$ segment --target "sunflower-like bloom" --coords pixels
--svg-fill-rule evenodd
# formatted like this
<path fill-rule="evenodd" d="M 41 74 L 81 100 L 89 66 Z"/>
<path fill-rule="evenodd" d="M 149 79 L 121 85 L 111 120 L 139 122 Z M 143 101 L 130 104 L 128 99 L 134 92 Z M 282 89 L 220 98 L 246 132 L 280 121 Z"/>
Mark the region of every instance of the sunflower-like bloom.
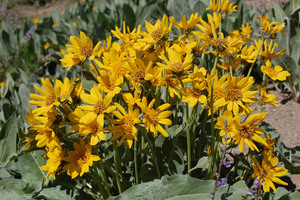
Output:
<path fill-rule="evenodd" d="M 234 2 L 230 3 L 229 0 L 222 0 L 220 3 L 220 0 L 217 0 L 217 2 L 214 0 L 210 0 L 210 6 L 205 10 L 210 10 L 214 12 L 222 13 L 226 13 L 227 14 L 232 12 L 236 12 L 237 5 L 233 6 Z"/>
<path fill-rule="evenodd" d="M 52 130 L 49 126 L 43 125 L 37 125 L 31 128 L 39 133 L 35 136 L 35 140 L 37 141 L 36 146 L 38 147 L 42 147 L 50 144 L 51 143 L 56 142 L 58 139 L 53 129 Z"/>
<path fill-rule="evenodd" d="M 277 64 L 273 70 L 272 65 L 272 63 L 268 60 L 267 59 L 266 65 L 262 65 L 261 67 L 261 71 L 269 77 L 274 81 L 279 80 L 279 81 L 283 81 L 287 79 L 286 78 L 290 76 L 290 73 L 282 68 L 282 67 L 278 65 Z"/>
<path fill-rule="evenodd" d="M 95 155 L 92 155 L 92 149 L 90 144 L 85 144 L 84 140 L 80 138 L 80 144 L 74 142 L 73 145 L 75 149 L 75 151 L 71 151 L 67 152 L 68 156 L 63 158 L 64 162 L 65 161 L 69 163 L 65 165 L 63 169 L 68 169 L 67 174 L 71 176 L 72 179 L 78 176 L 78 175 L 82 176 L 85 173 L 89 171 L 89 167 L 91 167 L 92 166 L 94 161 L 98 161 L 101 158 Z"/>
<path fill-rule="evenodd" d="M 283 167 L 275 167 L 278 163 L 278 158 L 274 156 L 272 157 L 264 156 L 261 164 L 253 157 L 251 157 L 254 162 L 252 166 L 254 172 L 251 177 L 258 179 L 262 183 L 264 192 L 269 192 L 271 187 L 276 193 L 276 188 L 274 184 L 275 183 L 282 185 L 288 185 L 287 183 L 278 178 L 279 177 L 284 175 L 289 171 Z"/>
<path fill-rule="evenodd" d="M 189 103 L 189 107 L 193 107 L 199 102 L 203 104 L 205 104 L 207 101 L 207 99 L 203 92 L 206 88 L 206 82 L 197 83 L 193 82 L 195 83 L 192 83 L 192 89 L 185 87 L 184 86 L 183 91 L 182 102 Z"/>
<path fill-rule="evenodd" d="M 273 34 L 280 32 L 283 32 L 284 34 L 285 23 L 280 24 L 279 22 L 274 22 L 270 23 L 269 18 L 267 14 L 267 12 L 263 17 L 257 16 L 261 23 L 261 31 L 263 35 L 264 36 L 268 38 L 269 37 Z"/>
<path fill-rule="evenodd" d="M 225 110 L 222 115 L 221 115 L 217 118 L 217 122 L 215 125 L 215 126 L 217 129 L 221 129 L 220 133 L 219 133 L 222 138 L 223 138 L 223 142 L 225 142 L 230 143 L 231 139 L 231 135 L 232 135 L 237 131 L 235 127 L 234 120 L 234 118 L 232 112 L 228 110 Z"/>
<path fill-rule="evenodd" d="M 33 114 L 36 116 L 46 113 L 51 109 L 56 106 L 56 107 L 60 105 L 60 103 L 58 99 L 60 97 L 61 93 L 61 88 L 56 85 L 55 88 L 54 88 L 52 84 L 48 78 L 44 79 L 41 79 L 42 85 L 42 86 L 40 89 L 38 86 L 34 85 L 34 88 L 42 95 L 34 94 L 30 94 L 30 97 L 36 100 L 32 100 L 28 102 L 33 105 L 38 106 L 38 108 L 33 111 Z"/>
<path fill-rule="evenodd" d="M 124 80 L 123 77 L 118 77 L 114 74 L 109 74 L 108 72 L 104 71 L 102 71 L 101 74 L 101 76 L 98 76 L 97 79 L 99 82 L 98 86 L 97 86 L 99 91 L 103 91 L 104 92 L 108 94 L 106 95 L 113 97 L 121 92 L 121 87 L 123 83 Z"/>
<path fill-rule="evenodd" d="M 185 73 L 191 68 L 193 59 L 193 55 L 191 52 L 187 52 L 186 56 L 185 57 L 181 56 L 178 52 L 170 48 L 167 50 L 168 58 L 162 53 L 160 57 L 166 64 L 161 64 L 163 63 L 157 62 L 156 64 L 163 69 L 167 70 L 170 72 L 179 76 Z"/>
<path fill-rule="evenodd" d="M 68 54 L 71 54 L 73 58 L 79 58 L 81 62 L 83 62 L 88 59 L 93 60 L 99 49 L 101 42 L 98 42 L 93 48 L 93 43 L 91 39 L 90 38 L 86 36 L 84 32 L 80 31 L 80 38 L 79 38 L 76 36 L 70 36 L 70 40 L 72 44 L 73 45 L 68 44 L 66 45 Z"/>
<path fill-rule="evenodd" d="M 155 102 L 154 98 L 147 106 L 147 101 L 146 97 L 143 97 L 142 102 L 137 103 L 143 112 L 145 116 L 143 119 L 143 123 L 145 124 L 146 130 L 151 132 L 155 135 L 153 136 L 156 137 L 158 132 L 160 132 L 164 137 L 168 137 L 168 133 L 166 131 L 161 125 L 162 124 L 168 125 L 168 126 L 172 125 L 172 121 L 166 117 L 168 117 L 174 112 L 170 111 L 166 111 L 164 110 L 168 109 L 171 105 L 167 103 L 159 106 L 158 108 L 154 109 L 152 108 Z"/>
<path fill-rule="evenodd" d="M 255 57 L 257 53 L 258 49 L 253 45 L 252 44 L 249 48 L 246 46 L 244 46 L 241 50 L 241 52 L 239 56 L 242 60 L 243 61 L 248 63 L 252 63 L 255 62 Z"/>
<path fill-rule="evenodd" d="M 175 17 L 170 18 L 170 20 L 175 27 L 183 31 L 187 31 L 190 32 L 196 25 L 199 21 L 200 17 L 198 17 L 198 13 L 194 13 L 196 14 L 191 14 L 190 18 L 187 22 L 186 17 L 185 15 L 184 15 L 181 20 L 179 24 L 178 24 L 174 18 Z"/>
<path fill-rule="evenodd" d="M 116 107 L 112 105 L 111 104 L 112 100 L 112 96 L 108 95 L 106 95 L 103 100 L 102 94 L 97 88 L 97 86 L 95 86 L 91 89 L 90 94 L 82 94 L 81 96 L 82 100 L 91 105 L 87 105 L 79 106 L 77 107 L 83 110 L 88 111 L 90 112 L 83 117 L 82 117 L 81 121 L 86 123 L 88 124 L 96 119 L 96 118 L 100 125 L 102 124 L 103 126 L 104 122 L 104 114 L 106 113 L 110 113 L 114 111 Z"/>
<path fill-rule="evenodd" d="M 156 44 L 165 38 L 167 38 L 171 30 L 172 24 L 168 25 L 168 17 L 165 15 L 164 15 L 161 22 L 159 18 L 154 25 L 150 24 L 149 22 L 145 21 L 145 27 L 148 33 L 144 32 L 141 33 L 143 37 L 142 39 L 138 39 L 138 41 L 135 45 L 135 48 L 143 50 L 147 50 L 153 46 L 155 44 Z"/>
<path fill-rule="evenodd" d="M 242 108 L 243 110 L 247 110 L 247 109 L 244 104 L 252 103 L 257 102 L 257 98 L 255 97 L 258 92 L 259 91 L 251 91 L 249 90 L 253 84 L 254 82 L 253 77 L 243 77 L 243 76 L 239 78 L 235 77 L 229 77 L 226 82 L 225 85 L 225 90 L 226 94 L 225 96 L 225 100 L 227 107 L 228 110 L 233 111 L 234 115 L 236 116 L 239 112 L 239 108 Z"/>
<path fill-rule="evenodd" d="M 244 152 L 244 143 L 245 143 L 249 146 L 251 150 L 254 150 L 259 151 L 253 140 L 266 146 L 268 146 L 268 145 L 265 140 L 258 135 L 258 134 L 262 134 L 264 133 L 264 129 L 259 128 L 259 126 L 263 121 L 267 113 L 267 112 L 259 114 L 254 114 L 248 117 L 246 122 L 242 123 L 239 121 L 241 121 L 240 116 L 236 116 L 234 122 L 235 126 L 237 130 L 232 134 L 232 138 L 235 140 L 235 144 L 239 144 L 239 148 L 240 152 Z"/>
<path fill-rule="evenodd" d="M 105 131 L 103 125 L 105 124 L 100 124 L 104 122 L 99 120 L 102 118 L 95 118 L 94 120 L 88 123 L 87 124 L 84 120 L 80 121 L 79 128 L 79 134 L 83 136 L 91 135 L 90 140 L 90 145 L 95 145 L 97 144 L 99 139 L 101 140 L 105 140 L 106 138 L 104 131 Z"/>
<path fill-rule="evenodd" d="M 54 181 L 55 179 L 55 174 L 61 170 L 61 169 L 60 165 L 62 161 L 64 156 L 64 152 L 60 144 L 56 143 L 54 143 L 52 144 L 47 146 L 46 149 L 46 153 L 47 151 L 45 158 L 46 156 L 47 161 L 45 165 L 40 167 L 41 170 L 48 171 L 47 176 L 47 178 L 49 178 L 53 176 Z"/>
<path fill-rule="evenodd" d="M 71 94 L 74 88 L 74 84 L 71 82 L 70 81 L 67 77 L 65 77 L 64 82 L 63 84 L 60 80 L 58 80 L 56 81 L 56 85 L 61 88 L 61 92 L 60 101 L 64 102 L 67 98 L 68 97 L 69 97 L 68 100 L 72 102 Z"/>
<path fill-rule="evenodd" d="M 270 157 L 274 156 L 274 146 L 276 143 L 276 138 L 271 139 L 271 134 L 269 134 L 265 135 L 265 138 L 264 138 L 266 142 L 268 145 L 269 146 L 264 146 L 264 149 L 262 154 L 266 156 Z"/>
<path fill-rule="evenodd" d="M 287 50 L 282 50 L 276 53 L 277 52 L 274 52 L 278 45 L 278 44 L 276 41 L 275 43 L 273 47 L 272 48 L 273 41 L 272 39 L 270 43 L 268 48 L 267 43 L 267 42 L 265 39 L 264 44 L 264 48 L 259 54 L 260 56 L 266 60 L 266 59 L 271 60 L 275 58 L 277 58 L 283 55 L 286 51 Z M 258 49 L 262 42 L 261 40 L 257 41 L 255 39 L 255 44 L 257 48 Z"/>
<path fill-rule="evenodd" d="M 80 60 L 79 58 L 75 58 L 72 54 L 67 54 L 63 57 L 65 58 L 60 59 L 61 65 L 69 70 L 72 66 L 80 64 Z"/>
<path fill-rule="evenodd" d="M 197 27 L 203 32 L 198 31 L 194 31 L 193 34 L 201 39 L 208 37 L 209 37 L 213 36 L 213 32 L 215 35 L 215 30 L 218 28 L 221 23 L 221 15 L 214 12 L 213 15 L 207 14 L 208 22 L 205 21 L 200 17 L 199 21 L 200 19 L 201 24 L 197 24 Z"/>
<path fill-rule="evenodd" d="M 266 89 L 266 87 L 262 87 L 259 85 L 256 87 L 259 89 L 260 93 L 260 97 L 263 103 L 273 105 L 274 107 L 278 107 L 278 105 L 276 105 L 280 102 L 274 100 L 276 97 L 276 95 L 272 94 L 267 94 Z"/>
<path fill-rule="evenodd" d="M 119 119 L 113 120 L 111 120 L 111 124 L 119 124 L 108 128 L 110 132 L 114 134 L 112 138 L 111 139 L 112 141 L 115 140 L 120 137 L 124 134 L 124 135 L 117 145 L 118 146 L 122 145 L 126 138 L 128 148 L 130 149 L 132 147 L 133 141 L 134 140 L 138 141 L 137 140 L 137 130 L 134 124 L 138 124 L 142 121 L 138 118 L 139 114 L 139 109 L 132 110 L 132 106 L 128 106 L 128 112 L 127 114 L 125 110 L 120 104 L 116 103 L 115 104 L 116 106 L 120 112 L 114 111 L 114 115 Z"/>
<path fill-rule="evenodd" d="M 133 47 L 133 45 L 137 40 L 141 38 L 140 31 L 141 33 L 141 28 L 140 24 L 136 30 L 136 28 L 134 29 L 130 32 L 130 30 L 128 26 L 126 28 L 126 24 L 124 20 L 123 25 L 123 31 L 122 33 L 116 25 L 115 30 L 111 30 L 111 31 L 118 39 L 122 39 L 121 46 L 125 51 L 127 51 L 130 56 L 135 56 L 136 53 Z"/>
<path fill-rule="evenodd" d="M 247 37 L 248 38 L 249 38 L 252 32 L 252 26 L 249 25 L 249 23 L 246 23 L 246 26 L 242 25 L 241 25 L 240 29 L 242 32 L 241 33 L 242 35 Z"/>

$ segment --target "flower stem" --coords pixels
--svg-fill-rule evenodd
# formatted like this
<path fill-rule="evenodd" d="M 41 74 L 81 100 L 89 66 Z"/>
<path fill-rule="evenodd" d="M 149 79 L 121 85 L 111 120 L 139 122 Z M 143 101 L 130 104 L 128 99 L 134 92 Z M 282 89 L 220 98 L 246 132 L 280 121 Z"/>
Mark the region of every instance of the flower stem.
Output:
<path fill-rule="evenodd" d="M 152 153 L 154 164 L 156 168 L 158 178 L 160 179 L 161 177 L 160 171 L 157 158 L 155 152 L 153 145 L 148 136 L 146 132 L 147 131 L 143 131 L 144 136 L 146 139 L 149 145 L 150 149 Z"/>
<path fill-rule="evenodd" d="M 116 173 L 116 177 L 118 189 L 119 193 L 121 194 L 123 190 L 122 187 L 120 180 L 120 167 L 119 154 L 117 146 L 115 139 L 112 143 L 113 143 L 114 160 L 114 161 Z"/>
<path fill-rule="evenodd" d="M 101 171 L 100 171 L 102 179 L 104 182 L 105 189 L 108 195 L 108 196 L 112 196 L 111 195 L 107 179 L 106 174 L 104 168 L 103 161 L 101 160 L 100 159 L 99 163 Z"/>
<path fill-rule="evenodd" d="M 137 142 L 138 141 L 134 140 L 134 159 L 135 173 L 135 183 L 138 184 L 139 184 L 139 180 L 138 169 L 137 154 Z"/>

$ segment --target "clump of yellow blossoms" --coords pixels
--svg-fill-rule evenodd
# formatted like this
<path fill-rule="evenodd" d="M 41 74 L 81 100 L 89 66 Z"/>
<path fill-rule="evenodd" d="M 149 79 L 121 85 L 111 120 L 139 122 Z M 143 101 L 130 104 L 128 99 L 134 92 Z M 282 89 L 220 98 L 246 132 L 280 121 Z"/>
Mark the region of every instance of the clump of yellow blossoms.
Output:
<path fill-rule="evenodd" d="M 62 66 L 69 70 L 77 65 L 87 72 L 94 85 L 89 88 L 79 79 L 70 80 L 66 77 L 63 82 L 59 80 L 52 81 L 47 78 L 41 80 L 41 87 L 33 85 L 39 94 L 31 94 L 32 99 L 29 103 L 34 106 L 27 115 L 30 126 L 26 147 L 33 145 L 45 149 L 47 164 L 40 169 L 48 171 L 49 178 L 64 171 L 73 178 L 88 172 L 93 163 L 100 160 L 99 153 L 97 149 L 103 142 L 113 143 L 117 140 L 117 147 L 126 142 L 130 150 L 134 142 L 139 142 L 142 133 L 156 137 L 160 133 L 165 137 L 169 137 L 168 127 L 179 124 L 178 115 L 178 104 L 186 105 L 186 132 L 190 133 L 191 116 L 188 109 L 197 117 L 196 109 L 200 108 L 208 112 L 207 117 L 217 117 L 215 128 L 222 130 L 218 133 L 225 142 L 237 147 L 242 153 L 247 145 L 251 151 L 260 151 L 261 147 L 271 149 L 271 145 L 266 140 L 264 130 L 259 127 L 268 113 L 252 114 L 252 105 L 265 103 L 278 107 L 274 95 L 266 93 L 266 86 L 270 80 L 277 81 L 284 81 L 290 74 L 277 64 L 273 69 L 272 59 L 281 56 L 284 52 L 274 53 L 277 43 L 272 47 L 272 41 L 268 37 L 283 30 L 284 24 L 270 23 L 267 15 L 260 17 L 262 38 L 254 42 L 250 38 L 252 31 L 251 27 L 248 23 L 228 34 L 222 31 L 222 20 L 231 13 L 236 11 L 236 7 L 227 0 L 211 0 L 207 17 L 208 21 L 204 21 L 197 13 L 191 15 L 188 21 L 184 15 L 179 23 L 173 17 L 169 19 L 166 15 L 156 21 L 153 25 L 146 21 L 146 30 L 142 30 L 140 26 L 132 31 L 124 23 L 122 32 L 117 26 L 111 33 L 121 41 L 113 43 L 110 35 L 104 42 L 99 41 L 95 46 L 90 38 L 80 31 L 80 37 L 74 36 L 69 37 L 71 44 L 66 44 L 67 52 L 61 60 Z M 263 154 L 263 160 L 262 165 L 253 157 L 253 177 L 264 183 L 263 190 L 268 192 L 271 187 L 276 192 L 273 182 L 280 184 L 286 184 L 276 177 L 286 174 L 286 170 L 276 167 L 278 160 L 273 154 Z M 264 77 L 262 85 L 257 87 L 260 92 L 260 96 L 254 86 L 255 81 L 250 72 L 257 61 L 261 61 L 261 73 Z M 212 66 L 198 66 L 198 60 L 208 55 L 214 57 Z M 172 29 L 178 29 L 181 34 L 171 38 Z M 246 66 L 251 66 L 247 76 L 241 73 L 246 70 Z M 214 138 L 207 142 L 207 146 L 213 146 Z M 188 163 L 191 158 L 188 150 Z M 190 139 L 187 134 L 188 148 Z M 72 145 L 66 145 L 71 141 Z"/>

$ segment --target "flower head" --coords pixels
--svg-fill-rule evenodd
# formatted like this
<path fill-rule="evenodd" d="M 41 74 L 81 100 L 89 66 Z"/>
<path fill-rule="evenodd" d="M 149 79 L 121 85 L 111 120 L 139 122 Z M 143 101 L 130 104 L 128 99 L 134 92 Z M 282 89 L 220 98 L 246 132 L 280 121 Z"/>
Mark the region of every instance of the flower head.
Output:
<path fill-rule="evenodd" d="M 78 175 L 82 176 L 83 174 L 88 172 L 90 167 L 92 166 L 94 161 L 98 161 L 101 158 L 95 155 L 92 155 L 92 149 L 90 144 L 85 144 L 84 140 L 80 138 L 80 144 L 79 144 L 75 142 L 73 144 L 75 151 L 71 151 L 67 152 L 68 156 L 63 158 L 64 161 L 69 162 L 63 168 L 68 170 L 68 175 L 70 175 L 72 179 L 78 176 Z"/>
<path fill-rule="evenodd" d="M 272 68 L 272 64 L 268 59 L 266 63 L 266 64 L 261 66 L 261 71 L 269 77 L 274 81 L 278 80 L 282 81 L 286 80 L 286 78 L 290 76 L 290 73 L 287 71 L 283 70 L 282 66 L 276 65 L 274 69 Z"/>

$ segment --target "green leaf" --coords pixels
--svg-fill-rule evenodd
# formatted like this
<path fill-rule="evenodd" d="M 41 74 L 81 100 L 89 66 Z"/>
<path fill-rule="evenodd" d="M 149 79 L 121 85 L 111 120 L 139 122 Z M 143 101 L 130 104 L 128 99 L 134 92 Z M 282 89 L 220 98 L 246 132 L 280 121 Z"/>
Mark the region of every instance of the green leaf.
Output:
<path fill-rule="evenodd" d="M 5 180 L 0 180 L 0 199 L 10 200 L 23 199 L 33 199 L 31 198 L 34 191 L 28 184 L 20 179 L 3 179 Z"/>
<path fill-rule="evenodd" d="M 281 23 L 284 22 L 284 19 L 286 16 L 285 12 L 283 11 L 281 7 L 278 6 L 280 5 L 274 4 L 274 9 L 273 7 L 274 11 L 274 17 L 277 19 L 275 20 Z"/>
<path fill-rule="evenodd" d="M 3 126 L 0 133 L 0 163 L 5 162 L 7 157 L 12 153 L 16 153 L 17 134 L 18 130 L 17 118 L 15 113 L 14 113 Z"/>
<path fill-rule="evenodd" d="M 204 180 L 193 178 L 187 175 L 175 175 L 173 176 L 165 176 L 160 180 L 154 180 L 154 181 L 133 186 L 118 196 L 109 198 L 113 200 L 126 199 L 134 200 L 135 199 L 147 199 L 164 200 L 169 199 L 176 200 L 174 199 L 183 200 L 189 200 L 210 199 L 210 193 L 214 191 L 215 180 Z M 226 185 L 224 189 L 218 188 L 215 195 L 215 199 L 230 199 L 235 200 L 248 193 L 248 189 L 244 182 L 239 182 L 232 186 Z"/>
<path fill-rule="evenodd" d="M 72 197 L 72 193 L 68 192 L 67 190 L 63 190 L 60 185 L 52 188 L 44 188 L 39 194 L 36 198 L 39 199 L 43 198 L 47 199 L 56 200 L 70 200 L 75 199 Z"/>
<path fill-rule="evenodd" d="M 208 164 L 208 157 L 206 156 L 201 157 L 198 161 L 197 164 L 197 165 L 190 170 L 190 172 L 194 170 L 199 168 L 203 168 L 207 166 Z"/>
<path fill-rule="evenodd" d="M 135 17 L 136 19 L 134 12 L 131 7 L 128 4 L 124 4 L 123 9 L 123 19 L 126 23 L 126 26 L 129 26 L 130 30 L 134 30 L 133 29 L 135 25 Z"/>
<path fill-rule="evenodd" d="M 25 154 L 18 159 L 18 165 L 22 176 L 22 180 L 23 180 L 28 183 L 35 183 L 37 188 L 41 187 L 42 186 L 42 182 L 46 179 L 46 175 L 45 172 L 40 169 L 41 166 L 45 165 L 46 161 L 45 160 L 41 155 L 46 153 L 42 150 L 38 150 L 40 151 L 36 151 Z"/>
<path fill-rule="evenodd" d="M 291 55 L 294 60 L 295 60 L 299 67 L 300 63 L 300 41 L 297 41 L 293 48 L 292 53 Z"/>

